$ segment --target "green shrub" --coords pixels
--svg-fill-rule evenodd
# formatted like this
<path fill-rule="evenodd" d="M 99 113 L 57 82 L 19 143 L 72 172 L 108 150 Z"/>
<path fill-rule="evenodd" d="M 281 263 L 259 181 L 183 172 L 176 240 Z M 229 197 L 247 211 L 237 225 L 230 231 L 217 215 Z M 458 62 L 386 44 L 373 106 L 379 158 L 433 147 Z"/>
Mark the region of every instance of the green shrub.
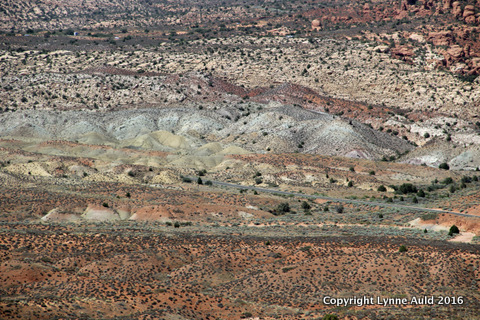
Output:
<path fill-rule="evenodd" d="M 285 202 L 286 203 L 280 203 L 275 210 L 275 213 L 278 214 L 284 214 L 288 212 L 290 212 L 290 208 L 289 204 Z"/>
<path fill-rule="evenodd" d="M 399 192 L 403 194 L 413 193 L 417 193 L 418 189 L 417 191 L 417 187 L 410 183 L 405 183 L 401 185 L 400 185 L 398 189 L 398 193 Z"/>
<path fill-rule="evenodd" d="M 459 228 L 456 225 L 452 225 L 449 231 L 449 235 L 452 236 L 454 235 L 452 234 L 459 234 L 460 232 Z"/>
<path fill-rule="evenodd" d="M 461 180 L 462 183 L 471 183 L 473 180 L 471 177 L 467 176 L 463 176 Z"/>
<path fill-rule="evenodd" d="M 377 190 L 377 191 L 382 192 L 383 192 L 387 191 L 386 187 L 384 185 L 380 185 Z"/>
<path fill-rule="evenodd" d="M 399 248 L 399 252 L 407 252 L 407 247 L 405 245 L 401 245 Z"/>
<path fill-rule="evenodd" d="M 449 166 L 448 164 L 444 162 L 445 163 L 441 163 L 439 166 L 439 168 L 445 170 L 449 170 Z"/>
<path fill-rule="evenodd" d="M 442 182 L 442 184 L 448 185 L 446 184 L 451 184 L 453 183 L 453 179 L 450 177 L 445 178 Z"/>
<path fill-rule="evenodd" d="M 311 207 L 309 203 L 305 201 L 303 201 L 301 205 L 302 209 L 307 210 L 311 209 Z"/>

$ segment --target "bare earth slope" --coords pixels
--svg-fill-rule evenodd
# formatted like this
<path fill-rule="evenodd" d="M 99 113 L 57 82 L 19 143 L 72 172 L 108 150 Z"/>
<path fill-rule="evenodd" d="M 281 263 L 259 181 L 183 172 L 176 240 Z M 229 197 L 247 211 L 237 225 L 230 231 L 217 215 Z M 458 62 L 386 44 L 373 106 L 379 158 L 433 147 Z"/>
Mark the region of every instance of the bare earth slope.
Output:
<path fill-rule="evenodd" d="M 111 145 L 160 151 L 191 151 L 209 142 L 219 142 L 226 146 L 231 145 L 255 152 L 289 152 L 300 151 L 313 154 L 336 155 L 373 159 L 403 153 L 413 147 L 404 140 L 374 130 L 358 122 L 323 113 L 319 113 L 292 106 L 265 106 L 247 103 L 238 103 L 230 106 L 214 105 L 201 110 L 193 106 L 187 107 L 119 111 L 111 112 L 66 111 L 61 113 L 52 111 L 28 111 L 0 114 L 0 131 L 2 137 L 76 141 L 90 144 Z"/>

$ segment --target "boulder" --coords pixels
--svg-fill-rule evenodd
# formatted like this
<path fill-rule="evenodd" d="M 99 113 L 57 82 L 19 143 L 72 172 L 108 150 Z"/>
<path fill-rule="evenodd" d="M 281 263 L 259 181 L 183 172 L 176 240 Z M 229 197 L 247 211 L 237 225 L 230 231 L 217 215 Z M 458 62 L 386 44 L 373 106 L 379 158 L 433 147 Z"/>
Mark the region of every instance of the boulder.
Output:
<path fill-rule="evenodd" d="M 475 6 L 473 5 L 467 5 L 464 7 L 464 11 L 470 11 L 474 12 L 475 10 Z"/>
<path fill-rule="evenodd" d="M 474 58 L 470 60 L 471 64 L 471 67 L 476 69 L 479 68 L 480 68 L 480 58 Z"/>
<path fill-rule="evenodd" d="M 462 47 L 458 45 L 453 45 L 453 46 L 447 49 L 447 53 L 452 59 L 457 60 L 463 57 L 464 55 L 464 51 Z"/>
<path fill-rule="evenodd" d="M 321 27 L 321 24 L 320 20 L 316 19 L 312 21 L 311 26 L 312 24 L 312 29 L 317 29 Z"/>
<path fill-rule="evenodd" d="M 391 49 L 390 51 L 393 56 L 402 57 L 409 57 L 413 56 L 413 50 L 410 48 L 403 46 L 399 46 L 401 47 L 396 47 Z"/>
<path fill-rule="evenodd" d="M 423 9 L 427 10 L 431 10 L 435 5 L 433 0 L 425 0 L 423 4 Z"/>
<path fill-rule="evenodd" d="M 465 22 L 470 23 L 474 23 L 476 22 L 475 13 L 475 9 L 473 5 L 466 5 L 463 12 L 463 15 L 462 15 L 465 20 Z M 467 20 L 468 17 L 468 22 Z"/>
<path fill-rule="evenodd" d="M 474 15 L 470 15 L 464 18 L 466 19 L 464 21 L 469 24 L 476 24 L 477 20 L 475 16 Z"/>
<path fill-rule="evenodd" d="M 454 1 L 452 5 L 452 14 L 457 18 L 462 16 L 462 12 L 461 3 L 458 1 Z"/>
<path fill-rule="evenodd" d="M 448 46 L 452 44 L 453 42 L 453 35 L 451 31 L 443 31 L 439 32 L 432 32 L 428 34 L 428 40 L 433 42 L 434 45 L 439 46 Z"/>

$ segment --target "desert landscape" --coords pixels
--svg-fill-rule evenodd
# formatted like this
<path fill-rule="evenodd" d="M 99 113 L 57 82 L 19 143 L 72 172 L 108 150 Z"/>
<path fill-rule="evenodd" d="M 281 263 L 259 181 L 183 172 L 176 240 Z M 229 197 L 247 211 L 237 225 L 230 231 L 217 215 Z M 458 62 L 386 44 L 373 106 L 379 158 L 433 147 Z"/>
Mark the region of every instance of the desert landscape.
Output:
<path fill-rule="evenodd" d="M 480 299 L 480 2 L 468 0 L 339 1 L 327 0 L 297 1 L 90 0 L 86 1 L 6 1 L 0 4 L 0 319 L 349 319 L 479 319 Z"/>

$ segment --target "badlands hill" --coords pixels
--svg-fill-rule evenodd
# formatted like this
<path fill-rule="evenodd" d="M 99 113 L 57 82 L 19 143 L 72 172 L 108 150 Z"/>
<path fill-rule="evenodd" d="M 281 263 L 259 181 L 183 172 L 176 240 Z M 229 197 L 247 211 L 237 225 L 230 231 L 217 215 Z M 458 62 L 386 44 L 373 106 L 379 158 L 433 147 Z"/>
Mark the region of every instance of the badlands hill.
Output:
<path fill-rule="evenodd" d="M 35 111 L 29 110 L 0 114 L 0 137 L 6 138 L 44 140 L 64 140 L 89 144 L 159 151 L 190 153 L 200 155 L 208 155 L 218 150 L 210 150 L 204 145 L 214 142 L 220 143 L 223 148 L 232 147 L 235 153 L 255 152 L 260 153 L 304 152 L 312 154 L 335 155 L 359 158 L 376 159 L 398 155 L 413 149 L 412 145 L 404 140 L 386 133 L 377 131 L 359 122 L 320 112 L 313 112 L 296 106 L 271 103 L 267 105 L 247 102 L 240 102 L 232 104 L 213 104 L 198 108 L 195 105 L 105 112 L 83 111 Z"/>

